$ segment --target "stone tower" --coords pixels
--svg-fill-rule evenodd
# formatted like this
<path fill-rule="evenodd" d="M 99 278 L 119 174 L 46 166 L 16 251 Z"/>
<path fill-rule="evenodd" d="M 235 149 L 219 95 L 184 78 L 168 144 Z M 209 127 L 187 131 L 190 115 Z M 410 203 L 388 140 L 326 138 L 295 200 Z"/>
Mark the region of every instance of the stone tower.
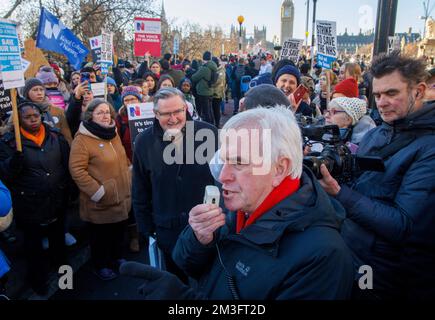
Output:
<path fill-rule="evenodd" d="M 266 42 L 266 34 L 267 30 L 265 26 L 261 29 L 256 26 L 254 26 L 254 41 L 255 43 L 264 42 L 264 45 Z"/>
<path fill-rule="evenodd" d="M 294 13 L 294 5 L 292 0 L 284 0 L 281 7 L 281 44 L 282 46 L 283 42 L 289 38 L 293 38 Z"/>

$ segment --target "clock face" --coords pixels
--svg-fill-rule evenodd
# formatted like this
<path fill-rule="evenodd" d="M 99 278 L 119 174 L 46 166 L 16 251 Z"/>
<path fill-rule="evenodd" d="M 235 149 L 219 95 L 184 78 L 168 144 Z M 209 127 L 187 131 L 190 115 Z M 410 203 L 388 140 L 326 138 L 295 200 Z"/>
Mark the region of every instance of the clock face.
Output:
<path fill-rule="evenodd" d="M 288 8 L 284 8 L 284 17 L 290 17 L 290 8 L 286 7 Z"/>

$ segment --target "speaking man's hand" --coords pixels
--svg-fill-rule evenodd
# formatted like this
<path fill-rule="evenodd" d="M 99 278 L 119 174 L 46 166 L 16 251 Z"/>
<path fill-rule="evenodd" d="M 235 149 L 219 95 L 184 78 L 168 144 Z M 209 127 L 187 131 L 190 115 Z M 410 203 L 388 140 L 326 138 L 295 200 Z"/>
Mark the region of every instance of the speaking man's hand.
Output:
<path fill-rule="evenodd" d="M 221 208 L 216 205 L 202 204 L 195 207 L 190 211 L 189 216 L 189 223 L 194 232 L 195 235 L 200 243 L 204 245 L 208 245 L 213 241 L 214 237 L 214 232 L 219 228 L 225 225 L 225 216 L 223 213 Z"/>

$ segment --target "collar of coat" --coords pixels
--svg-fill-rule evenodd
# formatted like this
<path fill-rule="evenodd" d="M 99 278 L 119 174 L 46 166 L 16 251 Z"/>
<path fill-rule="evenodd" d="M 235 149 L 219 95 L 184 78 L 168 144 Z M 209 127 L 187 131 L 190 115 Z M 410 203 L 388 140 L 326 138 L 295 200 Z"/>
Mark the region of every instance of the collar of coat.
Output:
<path fill-rule="evenodd" d="M 86 128 L 83 124 L 83 122 L 81 122 L 79 128 L 79 129 L 76 135 L 79 134 L 80 134 L 99 140 L 104 140 L 93 134 L 87 129 Z M 116 130 L 117 132 L 117 127 Z"/>
<path fill-rule="evenodd" d="M 310 227 L 317 226 L 324 226 L 336 229 L 338 230 L 341 222 L 345 216 L 345 210 L 336 200 L 328 196 L 312 173 L 306 167 L 301 178 L 301 186 L 297 191 L 276 205 L 264 214 L 253 224 L 243 229 L 238 236 L 236 233 L 235 219 L 236 217 L 233 213 L 230 229 L 234 230 L 228 234 L 228 239 L 268 248 L 275 247 L 277 250 L 279 239 L 286 233 L 295 233 L 302 232 Z"/>

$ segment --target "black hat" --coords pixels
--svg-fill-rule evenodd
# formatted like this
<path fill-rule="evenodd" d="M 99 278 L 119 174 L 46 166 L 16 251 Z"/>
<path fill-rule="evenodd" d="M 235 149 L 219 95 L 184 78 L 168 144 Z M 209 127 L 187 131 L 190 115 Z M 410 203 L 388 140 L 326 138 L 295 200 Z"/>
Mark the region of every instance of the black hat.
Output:
<path fill-rule="evenodd" d="M 30 91 L 33 87 L 39 86 L 44 87 L 44 85 L 41 80 L 40 80 L 36 78 L 31 78 L 26 80 L 25 85 L 23 91 L 23 95 L 25 99 L 29 99 L 28 95 Z"/>
<path fill-rule="evenodd" d="M 203 56 L 203 60 L 206 61 L 210 61 L 212 57 L 212 55 L 210 51 L 205 51 L 207 52 L 204 52 Z"/>
<path fill-rule="evenodd" d="M 284 106 L 289 107 L 291 106 L 290 102 L 283 92 L 276 87 L 272 85 L 268 84 L 261 84 L 249 90 L 245 96 L 244 107 L 245 105 L 246 110 L 253 109 L 259 107 L 272 107 L 284 105 Z"/>
<path fill-rule="evenodd" d="M 36 109 L 42 114 L 43 114 L 43 110 L 42 110 L 41 106 L 28 100 L 23 100 L 17 107 L 17 109 L 18 111 L 23 108 L 26 107 L 30 107 Z"/>

